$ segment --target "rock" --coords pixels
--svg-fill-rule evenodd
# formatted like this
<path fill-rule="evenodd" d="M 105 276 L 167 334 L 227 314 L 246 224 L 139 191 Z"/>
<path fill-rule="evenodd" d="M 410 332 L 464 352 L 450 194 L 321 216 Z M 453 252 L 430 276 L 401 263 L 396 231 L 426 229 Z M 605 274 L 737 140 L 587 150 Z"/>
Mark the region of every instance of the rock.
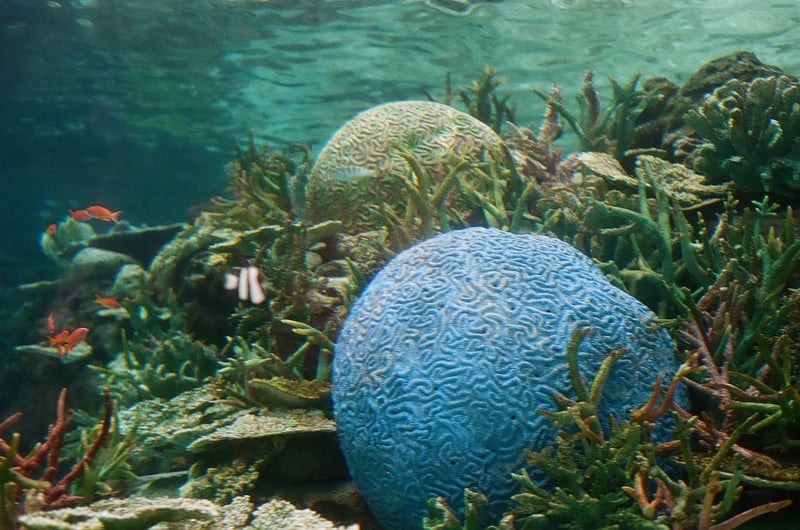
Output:
<path fill-rule="evenodd" d="M 182 222 L 174 224 L 150 227 L 132 228 L 128 226 L 123 229 L 116 229 L 106 234 L 98 235 L 89 242 L 89 246 L 126 254 L 145 266 L 157 255 L 164 245 L 173 240 L 181 230 L 186 228 Z"/>
<path fill-rule="evenodd" d="M 123 265 L 136 263 L 134 259 L 127 255 L 107 250 L 88 247 L 77 253 L 71 262 L 68 281 L 76 281 L 90 277 L 94 278 L 113 277 Z"/>
<path fill-rule="evenodd" d="M 126 264 L 120 268 L 115 278 L 112 289 L 112 293 L 117 297 L 122 298 L 126 296 L 131 296 L 147 287 L 148 278 L 148 274 L 139 264 Z"/>

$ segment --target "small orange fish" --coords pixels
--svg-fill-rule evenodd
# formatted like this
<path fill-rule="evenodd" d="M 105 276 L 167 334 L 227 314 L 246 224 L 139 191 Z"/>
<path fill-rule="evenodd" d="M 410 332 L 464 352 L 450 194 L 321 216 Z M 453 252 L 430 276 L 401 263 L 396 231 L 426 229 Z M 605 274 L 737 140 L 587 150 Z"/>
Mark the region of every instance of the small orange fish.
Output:
<path fill-rule="evenodd" d="M 86 222 L 90 221 L 93 217 L 88 210 L 69 210 L 69 215 L 70 213 L 71 218 L 81 222 Z"/>
<path fill-rule="evenodd" d="M 59 348 L 65 345 L 68 338 L 70 334 L 70 330 L 63 330 L 63 331 L 54 336 L 48 336 L 49 342 L 49 346 Z"/>
<path fill-rule="evenodd" d="M 54 222 L 47 227 L 46 231 L 47 235 L 51 236 L 51 237 L 55 235 L 57 231 L 57 226 Z"/>
<path fill-rule="evenodd" d="M 100 295 L 96 295 L 95 302 L 103 307 L 107 309 L 117 309 L 121 308 L 121 304 L 116 299 L 108 297 L 101 297 Z"/>
<path fill-rule="evenodd" d="M 55 347 L 59 357 L 62 358 L 71 352 L 73 348 L 83 341 L 91 329 L 84 327 L 79 327 L 73 331 L 65 330 L 53 337 L 48 337 L 50 346 Z"/>
<path fill-rule="evenodd" d="M 112 222 L 117 223 L 119 222 L 118 218 L 122 211 L 113 212 L 107 208 L 98 205 L 94 205 L 89 207 L 84 210 L 93 218 L 99 220 Z"/>
<path fill-rule="evenodd" d="M 53 313 L 52 312 L 48 315 L 47 320 L 47 325 L 48 333 L 52 335 L 53 334 L 55 334 L 55 322 Z"/>
<path fill-rule="evenodd" d="M 74 330 L 67 338 L 64 346 L 65 350 L 65 354 L 67 354 L 78 344 L 84 340 L 90 331 L 90 329 L 85 327 L 80 327 Z"/>
<path fill-rule="evenodd" d="M 84 340 L 91 329 L 84 327 L 79 327 L 71 332 L 66 329 L 54 336 L 49 336 L 48 338 L 50 347 L 55 347 L 60 358 L 62 358 L 71 352 L 74 347 Z"/>

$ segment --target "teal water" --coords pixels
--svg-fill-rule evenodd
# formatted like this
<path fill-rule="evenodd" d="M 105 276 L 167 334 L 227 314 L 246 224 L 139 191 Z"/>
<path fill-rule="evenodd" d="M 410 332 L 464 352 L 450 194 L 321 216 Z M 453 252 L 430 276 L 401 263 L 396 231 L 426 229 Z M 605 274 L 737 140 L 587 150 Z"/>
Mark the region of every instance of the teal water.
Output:
<path fill-rule="evenodd" d="M 187 209 L 221 191 L 225 184 L 223 167 L 231 157 L 234 140 L 251 130 L 271 143 L 310 142 L 317 151 L 338 126 L 359 111 L 382 102 L 423 97 L 424 88 L 442 97 L 445 75 L 450 72 L 456 85 L 470 83 L 488 63 L 499 68 L 516 103 L 521 124 L 537 120 L 543 108 L 529 88 L 547 88 L 553 81 L 565 87 L 569 102 L 586 69 L 595 69 L 601 89 L 608 74 L 623 80 L 640 71 L 646 76 L 665 76 L 679 84 L 708 59 L 738 49 L 752 50 L 763 61 L 797 74 L 800 68 L 795 46 L 800 38 L 800 9 L 795 2 L 775 0 L 758 3 L 746 0 L 676 1 L 498 1 L 474 4 L 467 14 L 435 8 L 423 1 L 183 1 L 8 0 L 0 8 L 0 42 L 5 53 L 2 63 L 0 150 L 4 205 L 0 212 L 5 241 L 15 250 L 3 252 L 3 276 L 13 275 L 14 254 L 34 259 L 37 234 L 69 209 L 88 202 L 105 202 L 125 211 L 132 223 L 161 223 L 185 218 Z"/>
<path fill-rule="evenodd" d="M 793 48 L 800 37 L 800 7 L 789 1 L 543 1 L 499 1 L 475 5 L 467 15 L 435 8 L 424 2 L 310 1 L 181 1 L 20 0 L 3 3 L 0 31 L 5 58 L 2 90 L 4 182 L 13 186 L 12 219 L 28 228 L 31 223 L 48 223 L 74 204 L 105 199 L 127 212 L 132 222 L 163 222 L 183 217 L 187 207 L 220 191 L 225 182 L 221 169 L 230 157 L 234 139 L 253 129 L 257 136 L 275 143 L 309 142 L 318 149 L 339 125 L 360 110 L 385 101 L 423 97 L 423 88 L 442 96 L 445 75 L 450 71 L 456 84 L 468 84 L 489 63 L 506 76 L 522 123 L 537 120 L 542 107 L 529 90 L 555 82 L 574 92 L 586 68 L 597 70 L 600 82 L 609 74 L 625 80 L 640 70 L 646 76 L 665 76 L 679 84 L 708 59 L 740 48 L 754 51 L 762 61 L 778 65 L 790 72 L 800 72 L 800 59 Z"/>
<path fill-rule="evenodd" d="M 570 104 L 587 69 L 596 70 L 599 89 L 607 94 L 606 75 L 625 81 L 639 71 L 646 77 L 663 76 L 680 85 L 704 62 L 735 50 L 752 50 L 760 60 L 800 76 L 800 5 L 790 0 L 508 1 L 477 2 L 463 10 L 442 8 L 445 2 L 401 1 L 357 1 L 5 0 L 0 7 L 0 79 L 0 190 L 0 317 L 6 330 L 0 337 L 0 359 L 15 342 L 13 312 L 20 300 L 14 290 L 18 283 L 48 279 L 53 272 L 38 248 L 39 235 L 50 223 L 62 220 L 68 210 L 99 202 L 124 213 L 132 224 L 155 224 L 186 220 L 191 208 L 222 192 L 227 182 L 223 168 L 233 157 L 234 140 L 252 130 L 258 138 L 279 146 L 293 142 L 310 143 L 317 153 L 338 126 L 363 109 L 388 101 L 425 98 L 425 90 L 442 99 L 446 74 L 459 86 L 477 78 L 485 65 L 493 65 L 508 81 L 504 88 L 517 105 L 520 124 L 538 123 L 543 107 L 530 88 L 546 89 L 554 82 L 564 87 Z M 0 419 L 7 414 L 0 402 Z"/>

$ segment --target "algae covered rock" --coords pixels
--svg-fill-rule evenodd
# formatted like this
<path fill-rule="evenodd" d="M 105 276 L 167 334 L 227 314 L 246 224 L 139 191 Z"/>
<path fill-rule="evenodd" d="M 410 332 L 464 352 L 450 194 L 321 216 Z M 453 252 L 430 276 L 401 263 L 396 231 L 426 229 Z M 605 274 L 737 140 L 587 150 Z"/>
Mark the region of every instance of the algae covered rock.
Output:
<path fill-rule="evenodd" d="M 172 521 L 193 520 L 196 526 L 199 520 L 215 520 L 221 512 L 218 507 L 209 501 L 197 499 L 169 498 L 144 498 L 110 499 L 97 502 L 91 505 L 45 512 L 39 512 L 21 516 L 20 521 L 22 528 L 33 530 L 93 530 L 138 529 L 149 528 L 159 522 Z"/>
<path fill-rule="evenodd" d="M 427 499 L 441 496 L 451 506 L 462 509 L 464 487 L 487 495 L 489 520 L 498 520 L 517 487 L 510 474 L 524 468 L 523 449 L 544 447 L 555 439 L 548 420 L 536 410 L 556 410 L 552 397 L 557 393 L 572 397 L 565 350 L 574 329 L 590 328 L 578 352 L 583 379 L 592 380 L 604 358 L 619 347 L 627 350 L 613 367 L 601 403 L 601 415 L 605 420 L 611 412 L 621 418 L 648 399 L 658 372 L 673 372 L 677 367 L 670 336 L 654 326 L 655 315 L 637 300 L 611 285 L 589 259 L 562 241 L 544 236 L 516 235 L 492 229 L 470 228 L 439 235 L 399 254 L 374 278 L 352 309 L 336 345 L 333 369 L 334 412 L 342 449 L 352 475 L 374 514 L 387 529 L 420 528 Z"/>
<path fill-rule="evenodd" d="M 392 174 L 406 175 L 410 170 L 406 160 L 398 154 L 398 149 L 404 149 L 435 177 L 443 174 L 450 159 L 478 159 L 485 152 L 499 152 L 503 140 L 490 127 L 479 120 L 448 105 L 424 101 L 399 101 L 376 106 L 359 114 L 342 126 L 323 148 L 309 176 L 308 187 L 309 206 L 315 221 L 326 219 L 342 220 L 346 226 L 360 230 L 374 228 L 375 209 L 384 202 L 402 213 L 403 203 L 409 192 L 399 180 L 390 178 Z"/>

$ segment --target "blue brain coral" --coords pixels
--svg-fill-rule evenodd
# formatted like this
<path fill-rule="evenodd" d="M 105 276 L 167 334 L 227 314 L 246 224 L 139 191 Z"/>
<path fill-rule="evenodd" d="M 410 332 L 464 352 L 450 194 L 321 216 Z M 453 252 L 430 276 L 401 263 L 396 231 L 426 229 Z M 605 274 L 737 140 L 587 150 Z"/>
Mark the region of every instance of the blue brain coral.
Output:
<path fill-rule="evenodd" d="M 647 400 L 658 372 L 674 372 L 677 366 L 670 337 L 653 326 L 654 314 L 635 299 L 610 284 L 590 260 L 565 243 L 549 237 L 512 234 L 492 229 L 472 228 L 439 235 L 399 254 L 377 275 L 351 310 L 336 346 L 333 370 L 333 399 L 341 446 L 354 480 L 380 523 L 389 529 L 407 530 L 420 527 L 428 498 L 443 496 L 451 506 L 460 507 L 464 487 L 479 491 L 489 498 L 489 516 L 498 518 L 517 489 L 511 475 L 523 467 L 523 449 L 547 446 L 554 438 L 548 421 L 536 409 L 554 409 L 553 393 L 572 395 L 567 373 L 565 349 L 575 327 L 591 328 L 580 347 L 579 361 L 585 379 L 591 381 L 602 360 L 618 347 L 629 350 L 614 365 L 600 406 L 603 417 L 612 412 L 621 418 Z"/>

